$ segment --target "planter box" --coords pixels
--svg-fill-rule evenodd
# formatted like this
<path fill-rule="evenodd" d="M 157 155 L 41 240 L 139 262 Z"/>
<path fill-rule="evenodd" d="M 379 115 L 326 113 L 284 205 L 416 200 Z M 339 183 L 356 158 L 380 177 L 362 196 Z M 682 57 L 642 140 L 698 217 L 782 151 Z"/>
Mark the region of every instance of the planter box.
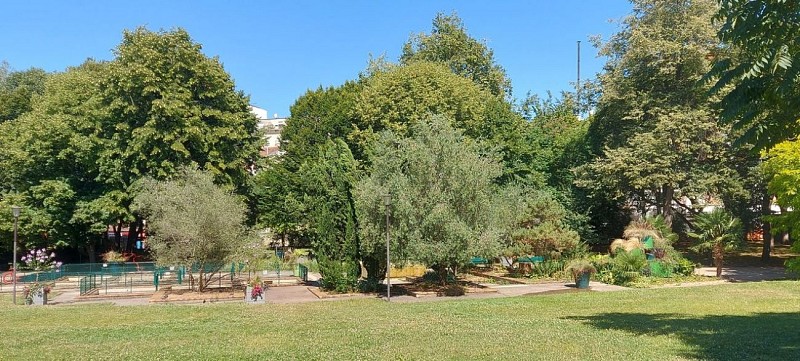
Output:
<path fill-rule="evenodd" d="M 46 305 L 47 303 L 47 297 L 48 293 L 43 291 L 39 292 L 35 292 L 32 297 L 32 305 Z"/>

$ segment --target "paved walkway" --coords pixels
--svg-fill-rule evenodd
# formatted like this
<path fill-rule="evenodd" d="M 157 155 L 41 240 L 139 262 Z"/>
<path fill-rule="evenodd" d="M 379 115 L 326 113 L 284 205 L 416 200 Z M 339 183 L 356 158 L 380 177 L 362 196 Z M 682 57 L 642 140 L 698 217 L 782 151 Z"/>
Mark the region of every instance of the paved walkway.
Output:
<path fill-rule="evenodd" d="M 420 302 L 441 301 L 459 299 L 472 299 L 509 297 L 577 291 L 572 283 L 560 282 L 548 282 L 535 284 L 516 284 L 508 285 L 486 284 L 483 285 L 497 292 L 473 293 L 458 297 L 416 297 L 405 295 L 392 296 L 392 302 Z M 706 282 L 694 282 L 661 286 L 662 287 L 695 287 L 734 282 L 752 282 L 790 278 L 792 274 L 787 274 L 784 268 L 776 267 L 740 267 L 736 268 L 724 268 L 721 279 L 717 279 Z M 385 298 L 385 296 L 367 295 L 359 294 L 319 299 L 310 289 L 317 286 L 298 285 L 292 286 L 269 287 L 265 292 L 265 302 L 276 304 L 285 304 L 326 301 L 331 301 L 360 298 Z M 114 295 L 109 288 L 110 297 L 91 299 L 80 299 L 78 290 L 66 289 L 58 289 L 59 293 L 48 302 L 54 305 L 68 305 L 78 303 L 111 303 L 118 306 L 141 305 L 149 305 L 149 294 L 137 294 L 127 298 L 124 293 Z M 629 288 L 594 282 L 590 282 L 590 290 L 597 292 L 622 291 Z M 715 276 L 716 269 L 712 267 L 703 267 L 695 269 L 695 274 L 711 277 Z M 309 274 L 309 280 L 313 284 L 319 280 L 319 274 Z"/>
<path fill-rule="evenodd" d="M 787 272 L 785 268 L 781 267 L 747 267 L 727 268 L 723 267 L 721 279 L 730 282 L 752 282 L 776 280 L 791 278 L 793 275 Z M 695 274 L 705 276 L 712 277 L 716 276 L 716 267 L 701 267 L 695 269 Z"/>

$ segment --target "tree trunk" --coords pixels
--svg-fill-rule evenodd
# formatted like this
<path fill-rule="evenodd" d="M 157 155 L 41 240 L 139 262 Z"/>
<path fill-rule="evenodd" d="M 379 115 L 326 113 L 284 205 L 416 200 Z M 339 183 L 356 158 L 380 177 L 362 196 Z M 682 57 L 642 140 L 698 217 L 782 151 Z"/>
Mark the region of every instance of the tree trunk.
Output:
<path fill-rule="evenodd" d="M 433 267 L 434 269 L 437 273 L 439 279 L 440 285 L 445 285 L 447 281 L 447 266 L 441 265 L 437 265 Z"/>
<path fill-rule="evenodd" d="M 714 260 L 716 267 L 716 277 L 720 277 L 722 272 L 723 256 L 723 250 L 722 245 L 723 244 L 719 243 L 715 245 L 714 244 L 713 255 Z"/>
<path fill-rule="evenodd" d="M 136 216 L 134 223 L 129 225 L 129 231 L 128 240 L 125 245 L 124 252 L 131 252 L 131 244 L 135 245 L 139 235 L 143 230 L 144 223 L 140 216 Z"/>
<path fill-rule="evenodd" d="M 672 202 L 674 195 L 674 188 L 666 184 L 663 188 L 663 194 L 662 215 L 667 226 L 670 227 L 672 226 L 673 216 Z"/>
<path fill-rule="evenodd" d="M 198 282 L 198 290 L 199 292 L 203 292 L 206 286 L 205 273 L 204 269 L 205 264 L 204 263 L 200 263 L 198 272 L 199 273 Z"/>
<path fill-rule="evenodd" d="M 762 227 L 762 240 L 763 244 L 762 251 L 762 256 L 761 258 L 763 262 L 767 262 L 770 258 L 770 256 L 773 244 L 773 238 L 771 232 L 771 223 L 763 220 Z M 762 217 L 771 214 L 771 195 L 767 194 L 764 194 L 761 204 L 761 211 Z"/>
<path fill-rule="evenodd" d="M 761 258 L 763 262 L 769 261 L 771 255 L 771 251 L 774 244 L 774 241 L 771 232 L 771 222 L 763 222 L 762 229 L 762 244 L 763 242 L 762 250 L 762 254 Z"/>
<path fill-rule="evenodd" d="M 89 262 L 90 263 L 95 263 L 96 259 L 95 253 L 96 253 L 95 247 L 94 243 L 90 241 L 90 242 L 85 245 L 85 251 L 86 251 Z"/>
<path fill-rule="evenodd" d="M 123 225 L 121 220 L 118 220 L 117 224 L 113 227 L 115 234 L 114 240 L 114 244 L 113 248 L 116 249 L 121 249 L 121 237 L 122 227 Z"/>

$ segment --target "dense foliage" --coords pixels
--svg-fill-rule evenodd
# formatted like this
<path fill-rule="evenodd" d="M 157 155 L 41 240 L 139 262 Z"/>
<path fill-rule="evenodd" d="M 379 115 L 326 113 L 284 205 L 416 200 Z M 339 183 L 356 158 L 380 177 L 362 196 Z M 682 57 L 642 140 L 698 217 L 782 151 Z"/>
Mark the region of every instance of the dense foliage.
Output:
<path fill-rule="evenodd" d="M 164 266 L 185 266 L 189 277 L 195 282 L 198 290 L 203 291 L 212 279 L 226 263 L 233 261 L 232 256 L 247 243 L 248 235 L 245 225 L 247 209 L 240 196 L 235 195 L 230 188 L 215 185 L 212 172 L 185 168 L 169 180 L 159 181 L 149 177 L 141 180 L 137 185 L 133 209 L 147 219 L 150 236 L 148 240 L 151 251 L 157 263 Z M 198 278 L 194 281 L 194 272 L 198 273 Z"/>
<path fill-rule="evenodd" d="M 800 71 L 800 5 L 797 1 L 773 0 L 719 0 L 719 10 L 715 20 L 722 25 L 719 30 L 719 39 L 727 46 L 713 55 L 720 58 L 706 78 L 715 80 L 714 91 L 722 92 L 724 96 L 721 103 L 723 119 L 742 131 L 739 140 L 754 144 L 760 149 L 767 149 L 785 140 L 793 138 L 800 132 L 800 89 L 797 84 Z"/>
<path fill-rule="evenodd" d="M 375 145 L 370 175 L 357 185 L 355 192 L 365 249 L 373 252 L 384 248 L 382 241 L 386 229 L 385 212 L 382 195 L 391 194 L 392 253 L 401 261 L 406 260 L 425 264 L 438 272 L 440 281 L 445 282 L 448 272 L 455 272 L 473 256 L 497 254 L 500 244 L 499 232 L 494 226 L 496 214 L 490 212 L 496 187 L 492 181 L 501 174 L 501 166 L 495 161 L 479 154 L 478 146 L 449 125 L 449 120 L 441 116 L 418 122 L 411 126 L 408 139 L 386 131 Z"/>
<path fill-rule="evenodd" d="M 239 193 L 245 194 L 249 186 L 248 167 L 256 161 L 261 140 L 256 130 L 256 119 L 248 110 L 248 98 L 238 91 L 218 60 L 206 56 L 184 30 L 154 32 L 141 28 L 125 32 L 113 60 L 99 63 L 92 61 L 60 73 L 45 76 L 39 71 L 13 72 L 3 76 L 3 91 L 42 93 L 30 99 L 30 107 L 0 104 L 3 114 L 20 114 L 14 119 L 0 123 L 0 163 L 5 171 L 0 176 L 0 204 L 14 203 L 23 207 L 21 240 L 30 245 L 75 247 L 93 260 L 96 254 L 95 247 L 120 247 L 119 237 L 123 224 L 130 224 L 131 235 L 139 234 L 143 228 L 142 218 L 130 209 L 133 187 L 141 178 L 167 179 L 183 166 L 197 167 L 210 171 L 218 183 L 235 186 Z M 109 225 L 115 227 L 117 238 L 113 245 L 104 245 L 102 237 Z M 0 232 L 10 230 L 9 217 L 2 216 Z M 132 240 L 121 248 L 132 247 Z"/>
<path fill-rule="evenodd" d="M 673 235 L 702 235 L 710 226 L 708 207 L 724 208 L 749 231 L 760 226 L 764 234 L 764 256 L 769 256 L 770 232 L 794 232 L 798 163 L 794 143 L 797 133 L 797 17 L 800 11 L 796 2 L 776 0 L 687 1 L 633 0 L 633 12 L 622 21 L 619 32 L 597 46 L 608 60 L 604 71 L 582 93 L 511 100 L 511 81 L 486 43 L 471 36 L 458 15 L 437 14 L 430 32 L 410 36 L 396 64 L 381 58 L 352 80 L 341 85 L 310 90 L 297 99 L 281 136 L 282 155 L 265 159 L 258 154 L 262 141 L 245 95 L 238 90 L 218 59 L 208 57 L 184 29 L 154 32 L 143 28 L 126 31 L 110 62 L 91 61 L 53 74 L 34 68 L 18 72 L 0 63 L 0 208 L 21 205 L 20 238 L 27 247 L 69 247 L 93 260 L 98 248 L 130 248 L 120 241 L 124 226 L 135 236 L 144 228 L 143 214 L 170 205 L 166 198 L 131 208 L 136 190 L 163 188 L 178 175 L 201 191 L 219 187 L 247 198 L 242 222 L 253 224 L 285 246 L 314 248 L 326 285 L 342 291 L 353 289 L 364 268 L 370 284 L 377 285 L 385 273 L 386 194 L 390 194 L 391 251 L 397 263 L 418 262 L 436 269 L 442 281 L 474 257 L 548 255 L 548 269 L 564 269 L 563 255 L 576 256 L 587 242 L 599 248 L 618 237 L 637 238 L 632 230 L 661 235 L 657 248 L 672 251 Z M 644 255 L 635 252 L 609 257 L 597 273 L 616 267 L 621 278 L 634 273 Z M 0 248 L 8 250 L 13 218 L 0 211 Z M 783 214 L 770 216 L 773 195 Z M 200 169 L 202 176 L 181 172 L 181 168 Z M 686 270 L 676 254 L 671 266 Z M 117 238 L 110 242 L 104 233 L 112 229 Z M 722 235 L 696 236 L 706 241 Z M 153 245 L 157 257 L 165 248 Z"/>

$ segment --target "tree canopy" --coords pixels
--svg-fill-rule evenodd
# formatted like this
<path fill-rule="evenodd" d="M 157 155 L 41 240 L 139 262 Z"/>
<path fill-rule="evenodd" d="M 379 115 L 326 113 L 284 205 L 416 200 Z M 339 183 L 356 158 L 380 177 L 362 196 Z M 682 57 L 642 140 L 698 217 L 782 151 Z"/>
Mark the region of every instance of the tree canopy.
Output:
<path fill-rule="evenodd" d="M 491 159 L 481 155 L 476 144 L 450 125 L 450 121 L 442 116 L 436 116 L 428 120 L 421 120 L 410 126 L 408 139 L 389 131 L 381 133 L 380 140 L 376 143 L 369 176 L 359 183 L 354 191 L 365 250 L 372 253 L 385 247 L 381 241 L 386 231 L 383 195 L 391 194 L 391 226 L 392 238 L 391 253 L 401 260 L 418 262 L 436 268 L 443 282 L 448 271 L 454 271 L 473 256 L 498 253 L 500 246 L 500 232 L 493 227 L 491 209 L 496 188 L 492 181 L 501 175 L 501 165 Z"/>
<path fill-rule="evenodd" d="M 216 273 L 247 243 L 249 235 L 245 225 L 247 209 L 240 196 L 234 194 L 231 187 L 223 187 L 215 184 L 213 175 L 208 171 L 204 172 L 189 168 L 180 169 L 173 179 L 158 182 L 153 178 L 145 178 L 138 184 L 133 209 L 146 217 L 150 234 L 148 242 L 157 264 L 173 266 L 178 265 L 187 267 L 189 277 L 193 279 L 193 272 L 198 272 L 197 287 L 202 292 Z"/>
<path fill-rule="evenodd" d="M 800 130 L 800 88 L 798 84 L 800 72 L 800 5 L 797 1 L 769 0 L 719 0 L 719 10 L 715 19 L 721 26 L 717 35 L 726 47 L 710 54 L 719 59 L 707 77 L 715 82 L 712 91 L 722 93 L 722 116 L 725 121 L 732 124 L 736 130 L 741 130 L 740 141 L 752 143 L 759 149 L 769 148 L 796 135 Z"/>
<path fill-rule="evenodd" d="M 469 35 L 462 21 L 455 13 L 448 15 L 439 12 L 433 20 L 433 26 L 430 34 L 421 33 L 411 37 L 404 46 L 400 60 L 402 64 L 410 64 L 417 61 L 425 61 L 445 64 L 453 73 L 470 80 L 483 89 L 496 96 L 511 96 L 511 84 L 503 68 L 495 62 L 493 52 L 484 41 L 476 40 Z"/>
<path fill-rule="evenodd" d="M 654 207 L 670 224 L 674 215 L 698 212 L 684 201 L 688 199 L 695 205 L 740 187 L 736 175 L 725 162 L 729 152 L 728 130 L 717 123 L 718 113 L 700 80 L 711 66 L 706 54 L 716 49 L 715 29 L 710 22 L 716 7 L 712 0 L 684 2 L 653 0 L 634 0 L 634 13 L 625 20 L 623 29 L 602 48 L 602 54 L 609 56 L 606 72 L 600 79 L 604 90 L 597 111 L 589 131 L 594 140 L 595 151 L 602 155 L 590 164 L 581 168 L 582 176 L 578 183 L 599 193 L 610 193 L 625 201 L 631 201 L 643 212 Z"/>
<path fill-rule="evenodd" d="M 143 225 L 130 208 L 132 187 L 145 176 L 165 180 L 183 166 L 201 167 L 213 173 L 217 182 L 236 186 L 239 193 L 245 194 L 249 185 L 248 167 L 256 161 L 262 140 L 256 129 L 256 118 L 248 111 L 248 97 L 238 90 L 218 60 L 205 56 L 184 29 L 155 32 L 140 28 L 133 31 L 126 31 L 113 59 L 107 62 L 90 61 L 61 73 L 47 75 L 36 69 L 20 73 L 11 72 L 2 77 L 2 90 L 34 89 L 38 95 L 30 97 L 30 107 L 10 121 L 0 122 L 0 165 L 4 170 L 0 176 L 0 199 L 26 207 L 25 217 L 31 217 L 23 236 L 32 244 L 85 247 L 91 261 L 95 253 L 93 248 L 110 225 L 132 222 L 131 233 L 138 235 Z"/>

